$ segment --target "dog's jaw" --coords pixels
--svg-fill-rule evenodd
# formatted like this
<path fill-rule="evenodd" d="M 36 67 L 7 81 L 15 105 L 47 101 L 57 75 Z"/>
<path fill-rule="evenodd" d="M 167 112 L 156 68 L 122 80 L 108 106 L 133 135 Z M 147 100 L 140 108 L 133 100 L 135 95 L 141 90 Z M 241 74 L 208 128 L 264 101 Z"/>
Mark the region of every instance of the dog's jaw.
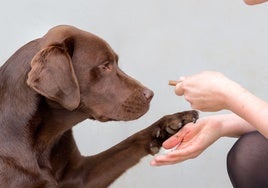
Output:
<path fill-rule="evenodd" d="M 113 103 L 111 102 L 109 106 L 108 106 L 103 103 L 99 102 L 95 104 L 91 104 L 91 108 L 89 109 L 85 107 L 88 105 L 83 105 L 83 101 L 80 109 L 86 113 L 89 114 L 89 119 L 97 120 L 101 122 L 114 121 L 129 121 L 138 119 L 146 113 L 147 113 L 150 107 L 150 103 L 154 95 L 152 91 L 146 88 L 142 90 L 138 89 L 136 90 L 124 100 L 122 101 L 116 101 L 112 99 L 109 99 L 109 101 L 113 101 Z"/>

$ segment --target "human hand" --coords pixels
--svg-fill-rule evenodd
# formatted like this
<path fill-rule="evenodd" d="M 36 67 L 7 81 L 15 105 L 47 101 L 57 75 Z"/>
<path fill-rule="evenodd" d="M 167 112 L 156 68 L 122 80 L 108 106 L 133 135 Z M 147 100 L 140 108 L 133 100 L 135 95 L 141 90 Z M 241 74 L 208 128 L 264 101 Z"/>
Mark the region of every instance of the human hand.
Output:
<path fill-rule="evenodd" d="M 195 123 L 190 123 L 184 126 L 178 133 L 171 137 L 162 144 L 165 149 L 170 149 L 176 146 L 176 149 L 170 152 L 165 155 L 160 155 L 154 158 L 150 165 L 156 166 L 167 165 L 178 163 L 190 159 L 194 158 L 200 155 L 204 150 L 221 137 L 220 128 L 220 121 L 215 117 L 206 118 L 200 119 Z"/>
<path fill-rule="evenodd" d="M 202 111 L 218 111 L 224 109 L 229 109 L 228 98 L 230 97 L 237 96 L 242 91 L 242 87 L 236 83 L 229 79 L 219 72 L 206 71 L 195 75 L 181 78 L 180 82 L 176 85 L 175 89 L 175 93 L 180 96 L 184 95 L 185 99 L 190 103 L 192 108 Z"/>

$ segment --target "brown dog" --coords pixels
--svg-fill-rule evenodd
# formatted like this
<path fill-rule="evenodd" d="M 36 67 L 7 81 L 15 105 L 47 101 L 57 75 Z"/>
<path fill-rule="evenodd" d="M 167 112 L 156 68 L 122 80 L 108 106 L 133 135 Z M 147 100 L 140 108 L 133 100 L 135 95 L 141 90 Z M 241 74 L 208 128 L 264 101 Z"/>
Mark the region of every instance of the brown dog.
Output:
<path fill-rule="evenodd" d="M 97 188 L 106 187 L 129 168 L 137 163 L 144 155 L 157 153 L 163 141 L 176 132 L 185 124 L 197 120 L 198 114 L 194 111 L 188 111 L 166 116 L 147 128 L 133 135 L 112 148 L 94 156 L 86 157 L 80 155 L 72 134 L 72 126 L 88 118 L 104 122 L 106 121 L 133 120 L 139 118 L 148 110 L 150 101 L 154 93 L 121 71 L 118 67 L 118 56 L 105 41 L 92 34 L 70 26 L 59 26 L 52 29 L 43 37 L 27 44 L 17 51 L 0 69 L 0 188 L 31 188 L 56 187 L 75 188 L 86 187 Z"/>

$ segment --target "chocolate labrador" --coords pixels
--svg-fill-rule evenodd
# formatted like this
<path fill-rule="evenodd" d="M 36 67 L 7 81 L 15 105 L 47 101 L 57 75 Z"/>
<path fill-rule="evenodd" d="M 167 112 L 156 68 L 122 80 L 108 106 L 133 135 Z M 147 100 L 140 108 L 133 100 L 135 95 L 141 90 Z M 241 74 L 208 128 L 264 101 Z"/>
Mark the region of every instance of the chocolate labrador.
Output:
<path fill-rule="evenodd" d="M 196 111 L 181 112 L 165 116 L 150 126 L 131 136 L 117 145 L 103 152 L 93 156 L 81 156 L 72 134 L 72 127 L 85 119 L 97 120 L 102 122 L 111 121 L 127 121 L 137 119 L 148 111 L 150 101 L 153 96 L 153 92 L 120 70 L 118 66 L 118 56 L 104 40 L 94 35 L 71 26 L 62 25 L 53 28 L 43 37 L 30 42 L 22 47 L 13 55 L 7 61 L 0 69 L 0 188 L 78 188 L 83 187 L 100 188 L 109 186 L 112 182 L 129 168 L 138 163 L 141 158 L 149 154 L 157 153 L 163 141 L 175 133 L 185 124 L 196 120 L 198 116 Z"/>

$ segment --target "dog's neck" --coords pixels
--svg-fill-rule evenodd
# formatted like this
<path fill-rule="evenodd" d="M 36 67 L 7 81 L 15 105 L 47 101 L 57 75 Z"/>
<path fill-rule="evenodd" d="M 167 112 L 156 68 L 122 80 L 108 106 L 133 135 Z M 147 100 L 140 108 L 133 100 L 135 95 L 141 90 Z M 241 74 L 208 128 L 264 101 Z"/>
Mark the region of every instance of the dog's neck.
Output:
<path fill-rule="evenodd" d="M 35 143 L 38 144 L 43 144 L 48 145 L 49 143 L 54 144 L 52 143 L 56 140 L 67 131 L 71 129 L 73 126 L 82 121 L 86 119 L 87 119 L 86 114 L 84 114 L 78 111 L 69 111 L 46 99 L 42 97 L 40 100 L 38 107 L 38 110 L 35 115 L 39 121 L 37 121 L 35 127 L 36 127 L 33 138 L 36 138 Z"/>
<path fill-rule="evenodd" d="M 30 64 L 29 66 L 30 59 L 24 58 L 24 61 L 19 61 L 18 54 L 12 56 L 0 69 L 0 126 L 3 128 L 0 130 L 5 130 L 9 132 L 5 135 L 11 135 L 13 134 L 17 136 L 19 141 L 20 137 L 25 135 L 19 134 L 23 130 L 25 125 L 31 118 L 35 112 L 37 105 L 36 101 L 39 99 L 38 95 L 26 85 L 25 80 L 27 77 L 27 73 L 30 69 Z"/>

